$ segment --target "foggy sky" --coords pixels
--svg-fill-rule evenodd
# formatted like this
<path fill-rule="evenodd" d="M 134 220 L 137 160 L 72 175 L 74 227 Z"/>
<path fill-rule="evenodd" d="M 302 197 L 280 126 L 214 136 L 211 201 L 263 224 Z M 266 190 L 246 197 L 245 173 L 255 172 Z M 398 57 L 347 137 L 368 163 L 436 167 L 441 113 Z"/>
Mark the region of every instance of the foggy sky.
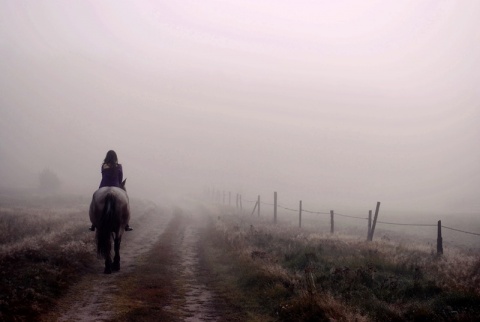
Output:
<path fill-rule="evenodd" d="M 47 167 L 57 173 L 66 188 L 93 193 L 100 181 L 100 165 L 108 149 L 115 149 L 124 168 L 130 194 L 152 198 L 167 194 L 213 187 L 253 198 L 262 193 L 266 202 L 276 190 L 285 205 L 299 201 L 328 209 L 371 209 L 378 200 L 389 210 L 458 211 L 480 212 L 480 89 L 480 2 L 475 0 L 373 1 L 14 1 L 0 0 L 0 186 L 34 187 L 38 173 Z"/>

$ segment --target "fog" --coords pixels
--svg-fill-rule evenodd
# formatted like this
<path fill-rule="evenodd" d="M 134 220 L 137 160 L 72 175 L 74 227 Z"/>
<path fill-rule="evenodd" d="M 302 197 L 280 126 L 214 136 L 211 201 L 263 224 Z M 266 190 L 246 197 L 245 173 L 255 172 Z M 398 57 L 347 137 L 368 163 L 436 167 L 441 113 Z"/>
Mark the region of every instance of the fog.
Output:
<path fill-rule="evenodd" d="M 301 198 L 307 208 L 372 210 L 378 200 L 387 211 L 480 213 L 480 87 L 480 2 L 476 0 L 374 1 L 137 1 L 0 1 L 0 188 L 35 188 L 39 172 L 48 167 L 62 180 L 62 189 L 91 194 L 99 185 L 101 164 L 107 151 L 114 148 L 123 166 L 130 194 L 151 199 L 212 189 L 241 193 L 247 200 L 261 194 L 268 203 L 276 190 L 282 203 L 295 206 Z"/>

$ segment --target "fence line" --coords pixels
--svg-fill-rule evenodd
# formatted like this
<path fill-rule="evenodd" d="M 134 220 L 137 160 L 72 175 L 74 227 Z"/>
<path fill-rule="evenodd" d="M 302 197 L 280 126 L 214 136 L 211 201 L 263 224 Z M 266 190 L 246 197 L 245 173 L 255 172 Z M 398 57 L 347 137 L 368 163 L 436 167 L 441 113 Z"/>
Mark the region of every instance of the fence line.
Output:
<path fill-rule="evenodd" d="M 405 226 L 428 227 L 437 227 L 437 224 L 417 224 L 397 223 L 381 221 L 376 222 L 380 224 L 392 225 Z M 455 231 L 469 234 L 473 235 L 480 236 L 480 233 L 475 233 L 449 227 L 443 225 L 440 227 L 447 229 Z M 335 212 L 335 216 L 347 217 L 355 219 L 368 220 L 368 217 L 364 217 L 354 216 L 342 214 Z M 302 212 L 313 214 L 319 214 L 330 215 L 330 212 L 323 212 L 313 211 L 302 209 Z M 286 210 L 298 213 L 299 209 L 294 209 L 282 206 L 278 204 L 277 207 Z M 267 205 L 274 206 L 274 204 L 265 203 L 264 201 L 260 203 Z"/>
<path fill-rule="evenodd" d="M 422 227 L 420 226 L 433 227 L 437 227 L 437 225 L 433 224 L 413 224 L 397 223 L 387 222 L 380 221 L 376 222 L 379 223 L 391 225 L 408 226 L 415 226 Z"/>
<path fill-rule="evenodd" d="M 480 236 L 480 234 L 478 233 L 469 232 L 453 228 L 447 227 L 442 225 L 441 227 L 447 229 L 455 231 L 464 233 L 473 235 Z"/>
<path fill-rule="evenodd" d="M 279 204 L 277 204 L 277 207 L 281 208 L 285 210 L 296 212 L 300 211 L 298 210 L 300 209 L 293 209 L 285 207 Z"/>
<path fill-rule="evenodd" d="M 274 204 L 267 203 L 263 202 L 261 202 L 261 204 L 266 205 L 274 206 Z"/>
<path fill-rule="evenodd" d="M 246 199 L 243 199 L 244 201 L 252 203 L 256 203 L 258 201 L 256 200 L 254 201 Z"/>
<path fill-rule="evenodd" d="M 334 214 L 336 215 L 344 217 L 354 218 L 357 219 L 368 220 L 368 217 L 362 217 L 347 215 L 336 213 Z"/>
<path fill-rule="evenodd" d="M 378 224 L 392 225 L 401 226 L 429 227 L 437 227 L 437 224 L 426 224 L 404 223 L 400 223 L 381 221 L 377 221 Z M 438 227 L 458 232 L 472 235 L 476 236 L 480 236 L 480 233 L 471 232 L 463 230 L 442 225 Z M 364 220 L 369 220 L 369 217 L 364 217 L 348 215 L 338 213 L 334 213 L 335 216 L 338 216 L 350 218 Z M 301 212 L 313 214 L 327 215 L 331 215 L 331 212 L 314 211 L 305 209 L 302 208 Z M 277 207 L 285 210 L 298 213 L 301 209 L 295 209 L 284 206 L 277 203 Z M 240 199 L 243 201 L 253 203 L 258 203 L 258 200 Z M 260 202 L 260 204 L 271 206 L 275 206 L 275 204 L 263 202 Z M 225 191 L 223 191 L 223 201 L 225 205 Z M 217 195 L 218 200 L 221 195 L 218 190 Z"/>

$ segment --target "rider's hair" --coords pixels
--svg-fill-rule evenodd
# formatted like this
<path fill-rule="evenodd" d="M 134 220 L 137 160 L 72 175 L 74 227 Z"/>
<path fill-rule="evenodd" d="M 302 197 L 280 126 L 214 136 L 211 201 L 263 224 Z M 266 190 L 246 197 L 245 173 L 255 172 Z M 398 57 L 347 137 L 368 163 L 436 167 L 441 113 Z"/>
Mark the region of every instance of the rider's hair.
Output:
<path fill-rule="evenodd" d="M 111 150 L 110 149 L 107 153 L 105 158 L 103 164 L 106 164 L 110 166 L 116 167 L 118 163 L 118 159 L 115 151 Z"/>

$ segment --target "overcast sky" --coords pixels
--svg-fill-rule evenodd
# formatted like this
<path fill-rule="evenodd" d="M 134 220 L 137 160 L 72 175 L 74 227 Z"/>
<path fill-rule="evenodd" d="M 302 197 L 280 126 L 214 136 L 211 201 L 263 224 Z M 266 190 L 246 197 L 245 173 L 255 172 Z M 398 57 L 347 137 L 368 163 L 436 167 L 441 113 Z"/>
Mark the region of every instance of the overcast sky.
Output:
<path fill-rule="evenodd" d="M 480 212 L 480 0 L 368 1 L 285 1 L 210 1 L 36 1 L 0 1 L 0 186 L 35 186 L 38 173 L 46 167 L 58 174 L 65 186 L 93 192 L 100 182 L 100 165 L 109 148 L 116 151 L 129 183 L 129 193 L 151 197 L 189 189 L 198 190 L 208 187 L 242 193 L 246 199 L 262 194 L 267 202 L 275 190 L 285 205 L 303 199 L 305 204 L 317 204 L 328 209 L 372 209 L 378 200 L 388 209 L 411 209 Z"/>

